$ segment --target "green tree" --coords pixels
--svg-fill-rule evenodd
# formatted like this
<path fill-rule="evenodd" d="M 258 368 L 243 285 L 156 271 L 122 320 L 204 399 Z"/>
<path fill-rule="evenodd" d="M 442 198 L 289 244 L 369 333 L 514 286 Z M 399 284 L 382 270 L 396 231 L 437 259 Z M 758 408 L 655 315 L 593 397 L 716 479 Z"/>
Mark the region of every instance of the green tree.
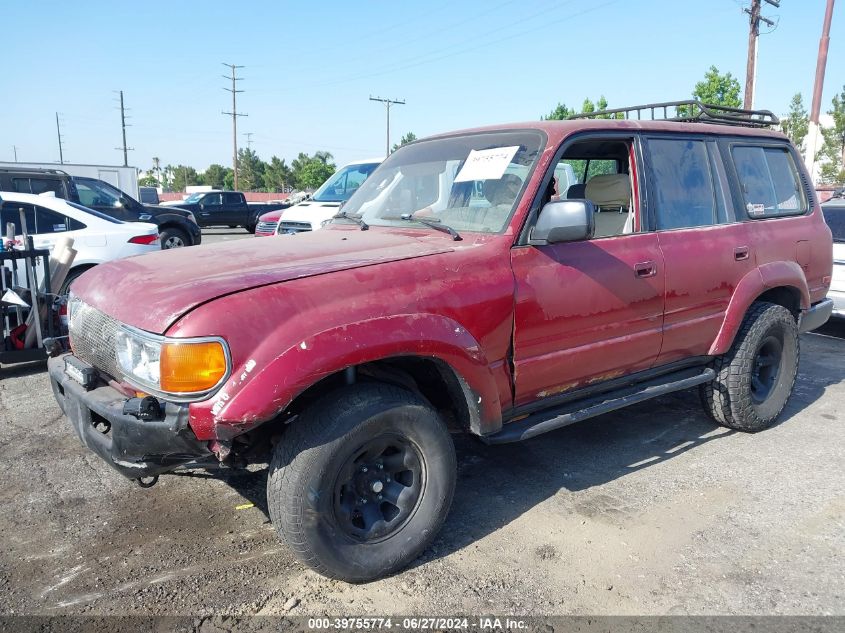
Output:
<path fill-rule="evenodd" d="M 296 189 L 314 189 L 320 186 L 327 178 L 333 174 L 336 169 L 335 163 L 331 162 L 333 157 L 331 153 L 322 151 L 317 151 L 313 156 L 309 156 L 301 152 L 296 159 L 292 160 L 291 167 Z"/>
<path fill-rule="evenodd" d="M 224 189 L 226 176 L 232 173 L 232 169 L 219 164 L 211 164 L 202 175 L 202 184 L 218 189 Z"/>
<path fill-rule="evenodd" d="M 407 144 L 417 140 L 416 136 L 413 132 L 409 132 L 402 136 L 399 143 L 393 146 L 391 151 L 394 152 L 400 147 Z"/>
<path fill-rule="evenodd" d="M 739 81 L 730 73 L 720 74 L 716 66 L 711 66 L 705 75 L 703 80 L 695 84 L 692 96 L 705 104 L 718 105 L 730 107 L 741 107 L 742 101 L 740 96 L 741 88 Z"/>
<path fill-rule="evenodd" d="M 824 141 L 820 155 L 825 161 L 821 168 L 821 178 L 826 183 L 838 183 L 845 182 L 845 86 L 843 86 L 842 93 L 834 96 L 832 100 L 832 109 L 827 111 L 833 120 L 833 125 L 822 129 Z"/>
<path fill-rule="evenodd" d="M 172 174 L 171 188 L 175 191 L 185 191 L 187 186 L 197 185 L 202 184 L 196 170 L 192 167 L 183 165 L 179 165 L 174 168 L 171 167 L 173 176 Z"/>
<path fill-rule="evenodd" d="M 791 100 L 789 112 L 781 121 L 781 126 L 782 130 L 792 141 L 797 147 L 801 148 L 808 132 L 809 124 L 809 118 L 800 93 L 796 93 Z"/>
<path fill-rule="evenodd" d="M 286 164 L 285 160 L 281 160 L 274 155 L 266 165 L 263 177 L 264 186 L 267 191 L 274 192 L 283 192 L 287 186 L 293 186 L 294 179 L 291 168 Z"/>
<path fill-rule="evenodd" d="M 266 165 L 257 155 L 257 153 L 249 148 L 241 148 L 238 152 L 239 186 L 242 191 L 253 191 L 263 187 L 263 177 Z"/>
<path fill-rule="evenodd" d="M 576 114 L 575 110 L 568 107 L 564 103 L 560 103 L 545 117 L 541 117 L 541 120 L 564 120 L 575 114 Z"/>
<path fill-rule="evenodd" d="M 157 186 L 159 185 L 158 181 L 153 174 L 148 172 L 145 176 L 138 181 L 139 186 L 159 187 Z"/>

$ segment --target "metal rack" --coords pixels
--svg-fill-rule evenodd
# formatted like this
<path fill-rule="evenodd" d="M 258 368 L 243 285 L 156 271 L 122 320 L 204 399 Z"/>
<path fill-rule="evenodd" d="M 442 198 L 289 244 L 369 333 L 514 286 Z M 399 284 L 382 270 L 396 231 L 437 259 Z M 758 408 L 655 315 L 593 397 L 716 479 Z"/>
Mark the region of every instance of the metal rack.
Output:
<path fill-rule="evenodd" d="M 29 236 L 26 250 L 8 250 L 0 251 L 0 269 L 5 268 L 5 262 L 13 262 L 16 267 L 18 262 L 22 262 L 24 267 L 31 266 L 34 272 L 40 258 L 43 268 L 44 288 L 48 290 L 42 293 L 36 288 L 30 288 L 31 302 L 37 324 L 33 320 L 33 327 L 45 333 L 33 348 L 5 350 L 5 339 L 12 334 L 10 324 L 13 319 L 17 327 L 25 322 L 24 309 L 0 305 L 0 354 L 0 364 L 9 364 L 46 359 L 47 355 L 43 343 L 44 339 L 54 337 L 54 321 L 51 309 L 52 299 L 49 290 L 51 286 L 50 273 L 50 251 L 46 249 L 34 249 Z M 47 317 L 41 321 L 40 316 L 43 309 Z M 2 276 L 7 274 L 1 271 Z"/>
<path fill-rule="evenodd" d="M 694 99 L 688 100 L 646 104 L 628 107 L 581 113 L 567 117 L 571 119 L 601 119 L 642 120 L 709 123 L 727 125 L 761 128 L 771 127 L 779 124 L 779 119 L 770 110 L 753 110 L 709 104 Z M 674 108 L 674 113 L 670 112 L 670 108 Z"/>

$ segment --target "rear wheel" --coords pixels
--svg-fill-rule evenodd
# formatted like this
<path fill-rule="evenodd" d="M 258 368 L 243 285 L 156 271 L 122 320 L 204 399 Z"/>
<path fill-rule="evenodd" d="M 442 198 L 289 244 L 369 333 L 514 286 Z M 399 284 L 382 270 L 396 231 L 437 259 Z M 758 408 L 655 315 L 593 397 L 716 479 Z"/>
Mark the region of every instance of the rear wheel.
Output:
<path fill-rule="evenodd" d="M 269 514 L 279 534 L 303 564 L 326 576 L 352 582 L 363 582 L 383 577 L 406 566 L 419 555 L 440 529 L 451 503 L 456 474 L 455 452 L 449 433 L 436 411 L 414 394 L 388 385 L 360 384 L 337 391 L 299 416 L 274 450 L 267 487 Z"/>
<path fill-rule="evenodd" d="M 701 386 L 700 392 L 705 409 L 718 424 L 738 430 L 752 432 L 768 428 L 782 411 L 792 391 L 797 373 L 799 354 L 799 346 L 797 322 L 790 311 L 782 306 L 765 302 L 757 302 L 752 305 L 729 352 L 715 361 L 716 378 L 710 383 Z"/>
<path fill-rule="evenodd" d="M 181 229 L 173 227 L 168 227 L 160 231 L 160 241 L 162 249 L 168 249 L 184 247 L 189 245 L 190 241 L 186 233 Z"/>

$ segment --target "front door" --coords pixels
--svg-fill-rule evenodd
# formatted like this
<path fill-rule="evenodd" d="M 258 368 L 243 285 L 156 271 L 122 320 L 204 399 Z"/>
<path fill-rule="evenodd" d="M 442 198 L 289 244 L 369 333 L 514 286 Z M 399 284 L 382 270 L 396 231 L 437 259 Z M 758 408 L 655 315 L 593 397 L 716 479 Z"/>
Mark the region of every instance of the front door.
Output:
<path fill-rule="evenodd" d="M 665 273 L 657 234 L 641 230 L 638 169 L 633 139 L 604 138 L 579 141 L 566 148 L 555 167 L 559 173 L 561 164 L 570 164 L 585 193 L 574 187 L 575 196 L 589 198 L 596 207 L 596 237 L 590 240 L 539 246 L 515 246 L 511 258 L 516 284 L 514 343 L 515 405 L 519 406 L 651 367 L 659 353 L 662 331 Z M 591 174 L 591 164 L 602 168 Z"/>

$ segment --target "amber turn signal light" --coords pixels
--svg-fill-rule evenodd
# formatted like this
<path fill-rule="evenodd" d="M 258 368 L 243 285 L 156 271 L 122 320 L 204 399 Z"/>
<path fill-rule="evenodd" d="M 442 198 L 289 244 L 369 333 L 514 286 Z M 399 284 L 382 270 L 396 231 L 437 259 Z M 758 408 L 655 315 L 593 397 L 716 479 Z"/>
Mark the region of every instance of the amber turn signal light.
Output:
<path fill-rule="evenodd" d="M 227 359 L 223 345 L 216 341 L 196 343 L 164 343 L 161 348 L 160 359 L 160 389 L 165 392 L 174 393 L 197 393 L 207 391 L 215 387 L 227 372 Z"/>

